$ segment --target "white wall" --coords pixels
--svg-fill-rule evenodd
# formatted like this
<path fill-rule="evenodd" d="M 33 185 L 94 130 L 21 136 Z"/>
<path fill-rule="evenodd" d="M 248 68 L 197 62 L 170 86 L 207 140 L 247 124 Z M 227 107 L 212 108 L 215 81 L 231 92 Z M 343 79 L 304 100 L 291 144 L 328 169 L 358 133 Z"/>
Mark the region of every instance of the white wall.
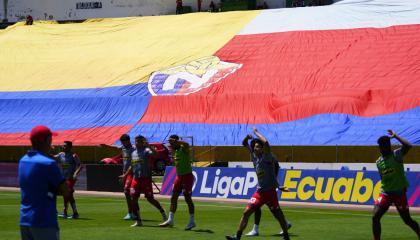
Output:
<path fill-rule="evenodd" d="M 7 0 L 0 0 L 0 23 L 4 18 L 5 14 L 4 9 L 5 11 L 5 5 L 7 4 Z"/>
<path fill-rule="evenodd" d="M 120 17 L 128 16 L 151 15 L 160 15 L 174 12 L 175 8 L 175 4 L 172 4 L 172 0 L 99 0 L 12 0 L 14 1 L 9 0 L 8 5 L 8 15 L 7 17 L 9 21 L 16 21 L 24 19 L 27 14 L 31 15 L 36 20 L 42 20 L 51 18 L 55 20 L 75 20 L 91 18 Z M 102 8 L 94 9 L 76 9 L 76 3 L 80 2 L 99 2 L 102 4 Z"/>
<path fill-rule="evenodd" d="M 129 16 L 143 16 L 156 15 L 175 14 L 176 0 L 0 0 L 0 22 L 4 17 L 4 5 L 7 1 L 7 7 L 8 11 L 7 15 L 8 21 L 13 22 L 23 20 L 27 15 L 31 15 L 36 20 L 43 20 L 47 19 L 60 20 L 78 20 L 90 18 L 124 17 Z M 76 9 L 76 4 L 82 2 L 100 2 L 103 8 L 93 9 Z M 265 0 L 270 8 L 279 8 L 285 6 L 285 0 Z M 191 6 L 193 11 L 197 11 L 197 0 L 183 0 L 183 6 Z M 202 11 L 207 11 L 211 0 L 202 0 Z M 262 4 L 263 0 L 258 0 L 258 4 Z M 214 0 L 215 3 L 220 3 L 220 0 Z"/>

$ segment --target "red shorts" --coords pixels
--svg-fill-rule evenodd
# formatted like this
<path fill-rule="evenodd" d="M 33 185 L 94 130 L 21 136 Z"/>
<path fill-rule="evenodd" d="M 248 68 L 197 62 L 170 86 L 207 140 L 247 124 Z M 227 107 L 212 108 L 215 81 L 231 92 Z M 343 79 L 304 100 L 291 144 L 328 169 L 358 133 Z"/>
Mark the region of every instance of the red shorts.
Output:
<path fill-rule="evenodd" d="M 73 192 L 75 191 L 74 188 L 76 181 L 76 179 L 67 179 L 66 182 L 66 184 L 68 188 L 69 192 Z"/>
<path fill-rule="evenodd" d="M 144 194 L 146 198 L 151 197 L 153 197 L 153 191 L 152 182 L 152 178 L 150 177 L 146 177 L 134 178 L 133 176 L 130 189 L 130 195 L 133 197 L 139 197 L 142 192 Z"/>
<path fill-rule="evenodd" d="M 387 209 L 393 204 L 395 205 L 398 210 L 408 210 L 409 207 L 406 195 L 406 194 L 405 190 L 404 193 L 397 195 L 386 195 L 382 193 L 381 192 L 378 198 L 375 202 L 375 205 L 379 206 L 379 207 Z"/>
<path fill-rule="evenodd" d="M 270 210 L 275 210 L 279 208 L 278 197 L 277 198 L 277 193 L 274 189 L 272 190 L 262 192 L 256 191 L 248 202 L 247 207 L 248 208 L 258 208 L 265 204 L 269 207 Z"/>
<path fill-rule="evenodd" d="M 179 194 L 182 190 L 185 196 L 187 194 L 190 195 L 192 194 L 192 190 L 193 182 L 194 178 L 192 173 L 189 173 L 189 174 L 178 176 L 176 178 L 173 185 L 173 192 L 178 192 Z"/>
<path fill-rule="evenodd" d="M 129 174 L 125 177 L 124 182 L 124 193 L 130 194 L 128 193 L 130 193 L 130 189 L 133 177 L 133 175 L 131 174 Z"/>

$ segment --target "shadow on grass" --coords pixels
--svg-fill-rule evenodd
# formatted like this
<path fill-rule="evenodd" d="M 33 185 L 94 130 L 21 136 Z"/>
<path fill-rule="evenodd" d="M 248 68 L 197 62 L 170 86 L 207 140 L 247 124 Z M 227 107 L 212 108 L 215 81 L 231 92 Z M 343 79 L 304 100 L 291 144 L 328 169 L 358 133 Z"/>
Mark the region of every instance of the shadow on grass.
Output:
<path fill-rule="evenodd" d="M 74 219 L 75 218 L 70 218 L 64 219 L 59 217 L 58 219 L 61 219 L 63 221 L 85 221 L 94 220 L 96 219 L 89 218 L 81 217 Z"/>
<path fill-rule="evenodd" d="M 289 236 L 292 237 L 298 237 L 299 235 L 291 233 L 289 233 Z M 278 237 L 282 237 L 284 235 L 278 234 L 274 234 L 270 236 Z"/>
<path fill-rule="evenodd" d="M 146 228 L 157 228 L 164 229 L 158 225 L 144 225 L 139 228 L 141 228 L 145 227 Z"/>
<path fill-rule="evenodd" d="M 198 233 L 205 233 L 214 234 L 214 231 L 213 231 L 209 229 L 196 229 L 194 230 L 190 230 L 190 231 Z"/>
<path fill-rule="evenodd" d="M 143 222 L 159 222 L 160 224 L 160 221 L 158 220 L 144 219 L 140 220 Z"/>

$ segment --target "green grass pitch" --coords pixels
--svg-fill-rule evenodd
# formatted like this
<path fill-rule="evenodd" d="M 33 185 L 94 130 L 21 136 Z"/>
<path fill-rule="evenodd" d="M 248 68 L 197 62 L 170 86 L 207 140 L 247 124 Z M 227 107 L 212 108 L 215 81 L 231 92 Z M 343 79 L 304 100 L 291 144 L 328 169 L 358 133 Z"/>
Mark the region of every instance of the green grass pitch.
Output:
<path fill-rule="evenodd" d="M 76 195 L 77 204 L 81 218 L 76 220 L 68 219 L 60 219 L 61 239 L 84 240 L 128 239 L 145 240 L 171 240 L 198 239 L 223 240 L 225 235 L 234 234 L 245 205 L 239 204 L 207 203 L 195 201 L 197 227 L 191 231 L 183 231 L 188 219 L 187 208 L 184 201 L 180 198 L 178 210 L 175 216 L 175 226 L 171 228 L 161 228 L 157 226 L 161 221 L 161 214 L 145 200 L 140 201 L 141 211 L 144 227 L 130 227 L 133 221 L 126 221 L 122 220 L 125 214 L 125 202 L 124 198 L 108 197 L 89 197 Z M 312 240 L 328 240 L 345 239 L 354 240 L 371 239 L 371 217 L 370 212 L 362 211 L 336 210 L 330 210 L 310 208 L 300 208 L 282 207 L 287 218 L 293 225 L 290 231 L 291 239 Z M 19 230 L 19 207 L 20 197 L 19 193 L 9 192 L 0 192 L 0 239 L 20 239 Z M 416 239 L 415 234 L 402 221 L 395 213 L 387 213 L 382 220 L 382 229 L 383 239 L 396 240 Z M 266 207 L 264 206 L 261 220 L 259 237 L 243 237 L 243 239 L 267 240 L 272 239 L 282 239 L 277 235 L 281 229 Z M 163 206 L 167 211 L 169 207 L 168 200 L 160 200 Z M 253 217 L 250 218 L 246 231 L 250 230 L 253 223 Z M 58 210 L 61 211 L 62 199 L 57 200 Z M 413 215 L 415 219 L 419 222 L 420 216 Z"/>

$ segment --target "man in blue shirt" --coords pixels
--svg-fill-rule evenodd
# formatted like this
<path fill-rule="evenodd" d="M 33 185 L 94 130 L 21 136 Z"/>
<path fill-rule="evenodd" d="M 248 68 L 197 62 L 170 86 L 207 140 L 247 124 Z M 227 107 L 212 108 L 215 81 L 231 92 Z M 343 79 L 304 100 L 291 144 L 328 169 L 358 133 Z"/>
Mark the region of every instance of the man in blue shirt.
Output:
<path fill-rule="evenodd" d="M 56 201 L 56 195 L 61 194 L 67 198 L 69 194 L 65 181 L 56 162 L 48 154 L 51 148 L 52 138 L 53 134 L 49 128 L 45 126 L 36 126 L 31 130 L 30 137 L 32 148 L 25 156 L 23 156 L 19 163 L 19 182 L 21 190 L 20 227 L 22 240 L 59 240 L 59 229 L 57 220 Z"/>

